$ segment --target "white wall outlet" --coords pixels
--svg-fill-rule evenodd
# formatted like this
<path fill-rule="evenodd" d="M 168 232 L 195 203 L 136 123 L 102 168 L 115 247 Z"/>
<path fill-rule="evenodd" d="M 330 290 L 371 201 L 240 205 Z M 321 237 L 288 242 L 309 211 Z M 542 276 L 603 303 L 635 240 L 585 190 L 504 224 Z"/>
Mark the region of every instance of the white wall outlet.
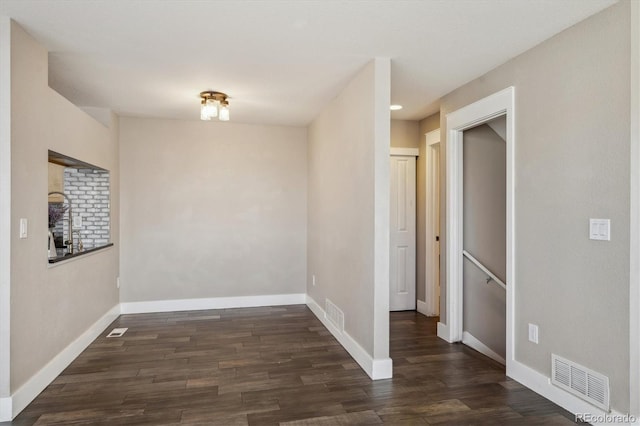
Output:
<path fill-rule="evenodd" d="M 589 237 L 591 240 L 595 240 L 610 241 L 610 219 L 598 219 L 590 218 Z"/>
<path fill-rule="evenodd" d="M 312 285 L 315 286 L 316 286 L 316 276 L 314 275 L 312 275 Z"/>
<path fill-rule="evenodd" d="M 119 290 L 120 286 L 120 277 L 117 277 L 116 282 L 117 287 Z"/>
<path fill-rule="evenodd" d="M 539 342 L 538 326 L 534 324 L 529 323 L 528 326 L 528 337 L 529 341 L 538 344 Z"/>
<path fill-rule="evenodd" d="M 73 227 L 77 229 L 82 227 L 82 216 L 74 216 L 73 219 Z"/>
<path fill-rule="evenodd" d="M 20 218 L 19 225 L 19 237 L 20 239 L 24 239 L 28 238 L 28 219 L 26 218 Z"/>

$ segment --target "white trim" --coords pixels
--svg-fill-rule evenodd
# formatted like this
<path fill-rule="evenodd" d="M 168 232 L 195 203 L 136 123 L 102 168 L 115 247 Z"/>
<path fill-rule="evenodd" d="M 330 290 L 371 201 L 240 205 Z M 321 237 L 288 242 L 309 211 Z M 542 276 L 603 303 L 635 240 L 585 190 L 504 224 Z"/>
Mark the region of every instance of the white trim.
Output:
<path fill-rule="evenodd" d="M 447 308 L 446 313 L 446 322 L 450 334 L 446 340 L 450 342 L 460 341 L 462 337 L 462 314 L 463 298 L 461 281 L 463 276 L 462 269 L 462 249 L 463 245 L 462 226 L 462 203 L 463 196 L 462 185 L 463 180 L 462 171 L 462 145 L 460 132 L 453 127 L 453 113 L 447 116 L 447 129 L 448 135 L 446 143 L 446 254 L 446 283 L 445 287 Z"/>
<path fill-rule="evenodd" d="M 393 366 L 391 358 L 384 358 L 380 359 L 372 359 L 371 372 L 366 372 L 372 380 L 377 380 L 388 379 L 392 378 L 393 372 Z"/>
<path fill-rule="evenodd" d="M 417 301 L 416 299 L 416 308 L 417 312 L 423 315 L 428 317 L 432 317 L 436 315 L 431 314 L 428 306 L 427 303 L 418 299 Z"/>
<path fill-rule="evenodd" d="M 468 346 L 486 356 L 504 365 L 506 364 L 505 359 L 483 343 L 468 332 L 464 330 L 463 334 L 462 343 Z"/>
<path fill-rule="evenodd" d="M 419 149 L 417 148 L 407 148 L 391 147 L 390 150 L 390 155 L 393 156 L 412 156 L 416 157 L 419 156 Z"/>
<path fill-rule="evenodd" d="M 0 19 L 0 92 L 3 96 L 0 96 L 0 421 L 10 420 L 11 414 L 10 360 L 11 350 L 10 328 L 11 270 L 11 211 L 12 207 L 11 198 L 11 74 L 11 19 L 2 15 Z"/>
<path fill-rule="evenodd" d="M 448 342 L 449 343 L 453 343 L 453 341 L 449 340 L 451 334 L 447 325 L 441 322 L 437 322 L 437 336 L 442 339 Z"/>
<path fill-rule="evenodd" d="M 325 312 L 315 301 L 311 296 L 306 295 L 306 303 L 309 308 L 336 339 L 351 356 L 369 376 L 372 380 L 387 379 L 392 377 L 392 362 L 391 358 L 374 359 L 362 346 L 345 331 L 341 331 L 326 319 Z"/>
<path fill-rule="evenodd" d="M 449 329 L 448 341 L 461 341 L 463 336 L 463 309 L 462 273 L 463 259 L 462 253 L 463 245 L 463 202 L 462 167 L 463 161 L 462 150 L 463 131 L 502 115 L 506 115 L 506 240 L 506 308 L 507 314 L 506 323 L 506 358 L 507 372 L 510 363 L 514 361 L 514 334 L 515 254 L 515 238 L 514 215 L 515 211 L 514 176 L 514 154 L 515 150 L 514 125 L 515 90 L 512 86 L 448 114 L 447 113 L 446 163 L 447 206 L 446 235 L 446 269 L 447 273 L 446 286 L 447 315 L 446 322 Z"/>
<path fill-rule="evenodd" d="M 519 362 L 514 360 L 507 367 L 507 375 L 527 387 L 554 403 L 574 414 L 583 414 L 588 413 L 594 416 L 619 416 L 623 417 L 623 414 L 613 411 L 607 413 L 600 409 L 573 395 L 551 384 L 550 378 L 527 366 Z M 595 422 L 590 424 L 616 424 L 614 423 L 599 423 Z M 637 419 L 634 423 L 624 423 L 627 424 L 640 424 Z"/>
<path fill-rule="evenodd" d="M 0 398 L 0 422 L 8 422 L 12 420 L 12 398 L 10 397 L 6 397 L 4 398 Z"/>
<path fill-rule="evenodd" d="M 12 417 L 14 417 L 19 413 L 32 401 L 68 366 L 120 315 L 120 306 L 118 304 L 112 308 L 93 324 L 86 331 L 59 353 L 15 392 L 11 397 L 12 403 Z"/>
<path fill-rule="evenodd" d="M 271 306 L 305 304 L 306 300 L 306 293 L 293 294 L 270 295 L 252 296 L 227 297 L 209 298 L 179 299 L 121 303 L 121 314 L 128 314 L 167 312 L 218 309 Z"/>
<path fill-rule="evenodd" d="M 436 241 L 436 236 L 440 236 L 440 231 L 437 226 L 440 208 L 440 187 L 439 189 L 440 178 L 439 173 L 440 169 L 440 165 L 435 163 L 440 159 L 435 155 L 441 140 L 441 133 L 439 128 L 425 134 L 425 140 L 426 144 L 425 149 L 426 155 L 425 164 L 426 168 L 425 179 L 426 179 L 425 186 L 426 191 L 425 204 L 425 278 L 424 286 L 425 290 L 425 301 L 427 309 L 427 315 L 432 316 L 438 316 L 440 313 L 440 286 L 439 279 L 440 275 L 439 252 L 439 242 Z"/>
<path fill-rule="evenodd" d="M 640 417 L 640 94 L 640 4 L 631 1 L 631 41 L 630 60 L 631 64 L 630 99 L 630 285 L 629 294 L 630 303 L 629 310 L 630 316 L 629 333 L 630 353 L 629 382 L 630 414 Z"/>
<path fill-rule="evenodd" d="M 438 143 L 440 143 L 441 139 L 441 133 L 440 128 L 433 130 L 425 134 L 426 145 L 429 146 Z"/>

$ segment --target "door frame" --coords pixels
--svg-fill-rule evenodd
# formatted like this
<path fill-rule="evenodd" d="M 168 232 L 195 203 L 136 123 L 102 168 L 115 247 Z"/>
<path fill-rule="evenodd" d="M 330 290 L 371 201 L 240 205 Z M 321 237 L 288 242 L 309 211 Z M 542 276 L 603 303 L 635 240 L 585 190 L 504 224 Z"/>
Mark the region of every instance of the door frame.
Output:
<path fill-rule="evenodd" d="M 514 297 L 516 289 L 515 274 L 515 238 L 514 215 L 515 211 L 514 176 L 514 155 L 515 149 L 514 126 L 515 88 L 511 86 L 448 114 L 446 118 L 446 235 L 446 326 L 442 330 L 445 335 L 441 337 L 450 342 L 462 341 L 463 333 L 463 161 L 463 132 L 468 129 L 477 126 L 497 117 L 505 115 L 506 119 L 506 245 L 506 361 L 507 375 L 514 360 Z"/>
<path fill-rule="evenodd" d="M 630 415 L 640 416 L 640 277 L 640 149 L 640 97 L 637 93 L 640 89 L 640 5 L 636 2 L 631 2 L 631 24 L 630 57 L 631 67 L 630 91 L 631 95 L 630 102 L 631 119 L 630 132 L 630 259 L 630 319 L 629 323 L 630 363 L 629 367 L 630 385 Z"/>
<path fill-rule="evenodd" d="M 439 128 L 425 134 L 426 149 L 425 147 L 426 157 L 425 159 L 426 171 L 425 175 L 426 179 L 425 186 L 426 190 L 425 221 L 425 306 L 425 313 L 429 316 L 438 316 L 440 312 L 439 275 L 440 264 L 439 263 L 439 242 L 436 241 L 436 237 L 440 235 L 440 231 L 437 227 L 440 207 L 439 172 L 440 167 L 434 167 L 439 158 L 435 156 L 435 145 L 439 145 L 441 141 L 441 133 Z"/>

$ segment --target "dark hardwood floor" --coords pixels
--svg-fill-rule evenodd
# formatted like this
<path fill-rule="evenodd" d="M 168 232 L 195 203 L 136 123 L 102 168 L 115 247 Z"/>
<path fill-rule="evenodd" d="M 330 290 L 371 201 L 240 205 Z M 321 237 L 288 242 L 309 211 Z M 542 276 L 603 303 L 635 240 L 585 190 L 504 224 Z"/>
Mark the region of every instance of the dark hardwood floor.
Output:
<path fill-rule="evenodd" d="M 129 327 L 128 332 L 121 338 L 98 338 L 10 424 L 16 425 L 85 424 L 98 425 L 173 424 L 230 425 L 348 425 L 402 424 L 461 425 L 573 425 L 571 414 L 506 377 L 502 366 L 461 344 L 447 344 L 435 336 L 436 321 L 413 312 L 391 313 L 391 354 L 394 364 L 394 379 L 372 382 L 314 316 L 306 306 L 281 307 L 236 309 L 135 315 L 123 315 L 109 327 Z"/>

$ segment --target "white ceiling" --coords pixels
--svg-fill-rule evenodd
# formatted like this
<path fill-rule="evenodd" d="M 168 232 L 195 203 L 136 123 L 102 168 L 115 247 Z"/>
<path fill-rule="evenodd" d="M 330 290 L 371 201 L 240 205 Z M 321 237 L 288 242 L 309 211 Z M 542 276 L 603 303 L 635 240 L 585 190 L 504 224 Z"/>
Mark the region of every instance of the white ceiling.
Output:
<path fill-rule="evenodd" d="M 231 120 L 237 122 L 294 125 L 307 125 L 328 101 L 334 97 L 360 68 L 374 57 L 390 57 L 392 61 L 391 100 L 405 107 L 391 116 L 397 119 L 421 119 L 437 111 L 440 97 L 566 28 L 613 4 L 616 0 L 350 0 L 265 0 L 259 1 L 217 0 L 0 0 L 0 15 L 10 16 L 50 51 L 50 85 L 77 105 L 114 109 L 119 115 L 189 119 L 199 119 L 199 92 L 208 89 L 226 92 L 230 95 Z"/>

